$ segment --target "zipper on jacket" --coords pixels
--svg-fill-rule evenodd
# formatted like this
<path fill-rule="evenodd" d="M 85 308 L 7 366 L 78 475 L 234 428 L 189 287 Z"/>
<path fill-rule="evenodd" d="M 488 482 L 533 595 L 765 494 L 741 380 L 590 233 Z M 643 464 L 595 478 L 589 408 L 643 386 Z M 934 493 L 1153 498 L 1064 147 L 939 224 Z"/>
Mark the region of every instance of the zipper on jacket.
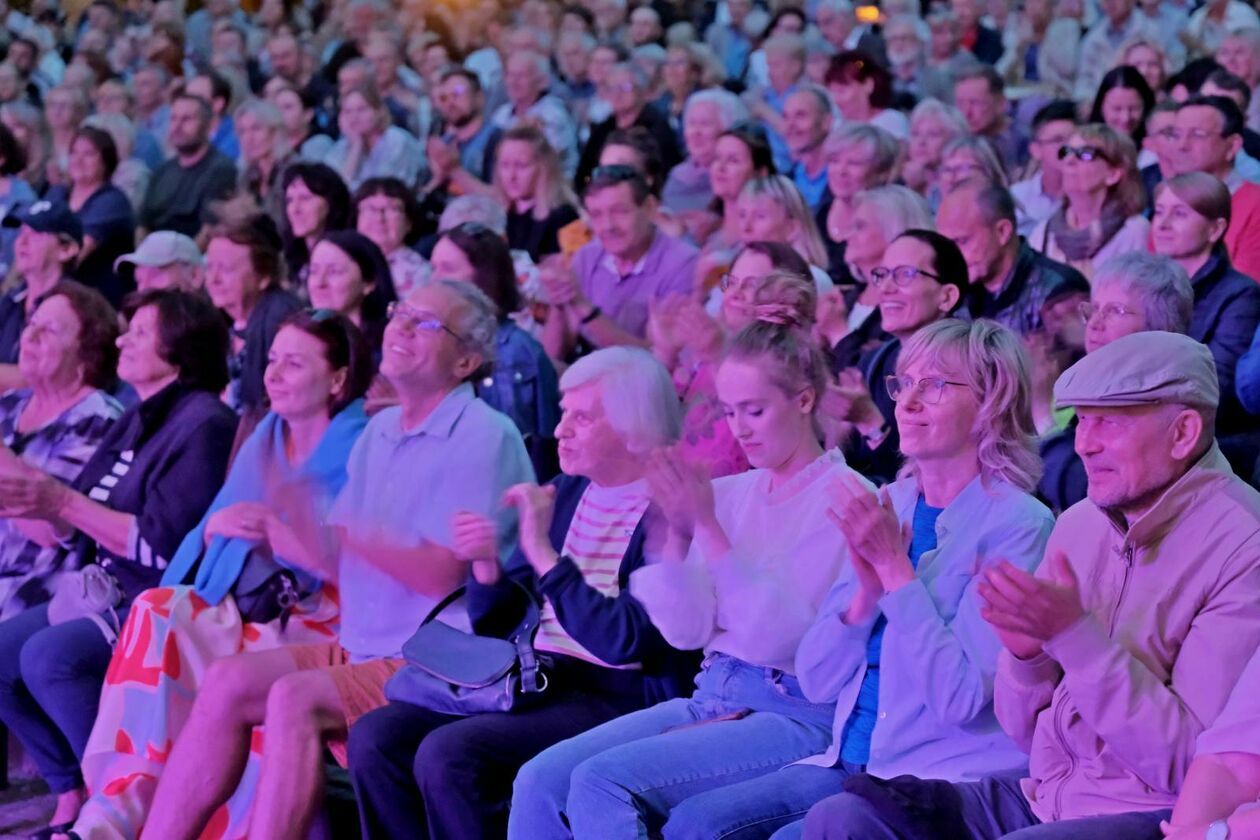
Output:
<path fill-rule="evenodd" d="M 1055 709 L 1054 720 L 1054 732 L 1068 761 L 1068 770 L 1061 778 L 1055 793 L 1055 799 L 1052 817 L 1053 821 L 1057 821 L 1062 818 L 1062 801 L 1064 789 L 1077 770 L 1078 760 L 1068 744 L 1068 740 L 1062 724 L 1068 693 L 1064 692 L 1063 701 L 1059 703 Z"/>
<path fill-rule="evenodd" d="M 1124 568 L 1121 584 L 1112 615 L 1108 633 L 1109 637 L 1114 637 L 1120 612 L 1130 580 L 1133 563 L 1134 550 L 1132 544 L 1126 543 L 1123 550 Z"/>

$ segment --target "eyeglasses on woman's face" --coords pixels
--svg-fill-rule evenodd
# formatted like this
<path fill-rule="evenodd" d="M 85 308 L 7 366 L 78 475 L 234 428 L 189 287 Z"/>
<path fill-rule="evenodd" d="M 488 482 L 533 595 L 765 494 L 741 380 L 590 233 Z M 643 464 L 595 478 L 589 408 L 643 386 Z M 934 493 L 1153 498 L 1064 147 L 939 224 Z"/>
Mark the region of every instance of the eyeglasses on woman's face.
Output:
<path fill-rule="evenodd" d="M 940 281 L 939 275 L 911 265 L 900 265 L 892 267 L 879 266 L 871 270 L 871 279 L 873 284 L 877 286 L 889 281 L 893 282 L 897 287 L 906 287 L 921 275 L 935 280 Z"/>
<path fill-rule="evenodd" d="M 885 378 L 885 384 L 888 395 L 895 402 L 900 402 L 906 399 L 912 394 L 916 393 L 922 402 L 929 405 L 939 404 L 943 392 L 946 386 L 970 387 L 965 383 L 948 380 L 942 377 L 925 377 L 918 379 L 905 375 L 890 375 Z"/>

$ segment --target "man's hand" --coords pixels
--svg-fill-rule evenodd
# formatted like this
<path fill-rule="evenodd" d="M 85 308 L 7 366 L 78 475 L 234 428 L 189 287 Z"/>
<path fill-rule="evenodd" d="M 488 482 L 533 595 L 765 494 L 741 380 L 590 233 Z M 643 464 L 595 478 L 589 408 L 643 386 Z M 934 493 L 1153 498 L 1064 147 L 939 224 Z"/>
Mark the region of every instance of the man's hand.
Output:
<path fill-rule="evenodd" d="M 1039 579 L 1005 561 L 987 571 L 978 591 L 985 603 L 980 613 L 996 630 L 1004 646 L 1018 657 L 1028 659 L 1040 654 L 1043 645 L 1073 625 L 1085 614 L 1076 577 L 1065 555 L 1058 553 L 1049 558 L 1051 580 Z"/>

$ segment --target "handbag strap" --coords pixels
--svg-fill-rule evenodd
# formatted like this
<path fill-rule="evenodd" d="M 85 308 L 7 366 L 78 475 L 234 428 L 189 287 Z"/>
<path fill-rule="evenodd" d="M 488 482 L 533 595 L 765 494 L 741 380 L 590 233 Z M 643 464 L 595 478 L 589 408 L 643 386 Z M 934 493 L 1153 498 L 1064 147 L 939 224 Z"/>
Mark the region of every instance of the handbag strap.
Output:
<path fill-rule="evenodd" d="M 521 670 L 521 693 L 538 693 L 544 691 L 547 686 L 546 676 L 540 672 L 541 665 L 533 646 L 533 642 L 539 626 L 541 608 L 537 598 L 529 589 L 513 578 L 506 578 L 509 582 L 523 593 L 526 599 L 526 612 L 512 639 L 517 651 L 517 657 Z M 462 585 L 440 601 L 422 621 L 421 626 L 429 623 L 436 619 L 439 614 L 462 597 L 467 591 L 467 585 Z"/>

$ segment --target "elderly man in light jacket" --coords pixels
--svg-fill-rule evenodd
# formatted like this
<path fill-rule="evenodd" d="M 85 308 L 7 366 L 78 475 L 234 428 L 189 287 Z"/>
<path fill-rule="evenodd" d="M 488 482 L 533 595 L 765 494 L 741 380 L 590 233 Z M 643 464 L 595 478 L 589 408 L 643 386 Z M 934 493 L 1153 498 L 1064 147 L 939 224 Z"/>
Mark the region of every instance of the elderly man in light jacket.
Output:
<path fill-rule="evenodd" d="M 901 837 L 1045 840 L 1118 840 L 1161 837 L 1159 822 L 1170 814 L 1195 750 L 1196 738 L 1216 719 L 1260 639 L 1260 495 L 1235 476 L 1216 445 L 1212 433 L 1220 389 L 1208 348 L 1184 336 L 1159 331 L 1128 335 L 1090 354 L 1063 374 L 1054 390 L 1058 404 L 1075 406 L 1080 416 L 1077 445 L 1089 480 L 1089 497 L 1063 513 L 1050 537 L 1045 560 L 1034 576 L 1007 565 L 988 572 L 983 613 L 1002 641 L 995 692 L 996 715 L 1006 733 L 1030 754 L 1030 774 L 957 784 L 903 778 L 885 782 L 863 775 L 850 780 L 843 810 L 831 807 L 805 836 L 877 839 Z"/>

